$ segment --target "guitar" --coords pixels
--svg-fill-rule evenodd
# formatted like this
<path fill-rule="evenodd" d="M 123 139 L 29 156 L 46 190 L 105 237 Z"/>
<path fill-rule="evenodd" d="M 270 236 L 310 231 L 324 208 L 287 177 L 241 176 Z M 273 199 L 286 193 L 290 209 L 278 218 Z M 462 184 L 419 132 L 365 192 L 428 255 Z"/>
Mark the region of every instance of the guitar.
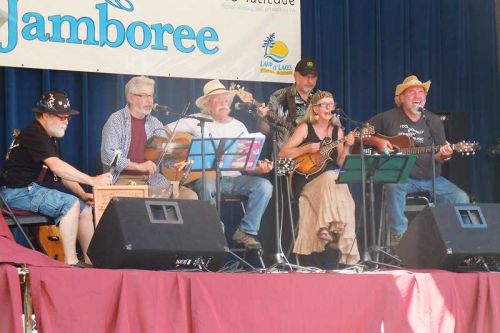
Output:
<path fill-rule="evenodd" d="M 163 163 L 161 172 L 169 181 L 179 181 L 181 185 L 190 183 L 202 177 L 202 171 L 191 171 L 191 163 L 186 161 L 188 156 L 188 152 L 193 136 L 184 132 L 176 132 L 171 142 L 172 146 L 167 149 L 168 157 Z M 216 175 L 215 171 L 206 171 L 207 177 L 215 179 Z M 186 163 L 187 168 L 180 168 L 178 164 L 184 162 Z"/>
<path fill-rule="evenodd" d="M 58 227 L 54 225 L 50 225 L 46 226 L 42 226 L 38 227 L 38 241 L 43 251 L 50 257 L 56 260 L 63 262 L 65 261 L 65 255 L 62 243 L 60 232 Z"/>
<path fill-rule="evenodd" d="M 393 147 L 397 153 L 416 155 L 420 154 L 429 153 L 432 151 L 432 146 L 415 146 L 414 140 L 410 137 L 405 135 L 389 136 L 385 136 L 380 134 L 376 134 L 373 136 L 380 138 L 388 140 L 393 146 Z M 471 142 L 461 141 L 454 144 L 451 144 L 451 148 L 456 152 L 460 153 L 463 155 L 469 155 L 473 154 L 480 149 L 480 145 L 476 142 Z M 375 147 L 374 147 L 367 145 L 364 151 L 370 154 L 376 153 Z M 444 145 L 436 145 L 434 148 L 434 152 L 436 152 Z M 352 150 L 359 152 L 359 146 L 356 142 L 356 147 Z"/>
<path fill-rule="evenodd" d="M 188 156 L 188 150 L 193 137 L 190 134 L 182 132 L 176 132 L 172 141 L 177 143 L 171 148 L 167 148 L 168 157 L 163 163 L 161 172 L 169 181 L 179 181 L 180 185 L 188 184 L 202 177 L 202 171 L 191 171 L 192 164 L 190 161 L 186 161 Z M 278 175 L 285 175 L 292 171 L 295 166 L 295 161 L 291 161 L 290 159 L 281 159 L 273 164 L 273 165 L 278 168 Z M 207 177 L 215 179 L 216 175 L 216 171 L 206 171 Z"/>
<path fill-rule="evenodd" d="M 277 113 L 275 111 L 269 110 L 266 116 L 271 119 L 274 123 L 279 125 L 282 129 L 284 137 L 287 137 L 295 130 L 296 126 L 290 122 L 284 117 L 282 117 Z M 249 103 L 258 108 L 262 103 L 261 103 L 254 99 L 252 93 L 246 91 L 243 86 L 242 88 L 234 82 L 230 84 L 229 90 L 235 92 L 235 95 L 239 97 L 241 101 L 245 103 Z M 255 110 L 249 110 L 250 113 L 255 116 L 256 114 Z"/>
<path fill-rule="evenodd" d="M 332 159 L 331 154 L 333 150 L 339 145 L 346 141 L 346 136 L 342 138 L 332 142 L 330 138 L 323 140 L 320 144 L 320 148 L 318 151 L 311 153 L 307 153 L 294 158 L 297 164 L 295 171 L 296 172 L 306 177 L 306 179 L 310 176 L 315 174 L 323 170 L 327 162 Z M 374 134 L 374 127 L 369 127 L 363 131 L 363 138 Z M 350 134 L 354 135 L 355 138 L 361 135 L 359 129 L 354 129 Z M 310 144 L 307 143 L 303 145 Z"/>

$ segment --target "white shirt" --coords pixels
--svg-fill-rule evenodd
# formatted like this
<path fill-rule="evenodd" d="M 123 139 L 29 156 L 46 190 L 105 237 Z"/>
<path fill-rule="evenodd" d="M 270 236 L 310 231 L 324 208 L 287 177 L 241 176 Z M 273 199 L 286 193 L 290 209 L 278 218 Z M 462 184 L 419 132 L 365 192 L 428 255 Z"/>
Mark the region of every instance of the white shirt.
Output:
<path fill-rule="evenodd" d="M 208 118 L 214 121 L 210 122 L 205 122 L 205 138 L 235 138 L 243 134 L 248 134 L 248 131 L 245 125 L 233 117 L 229 123 L 221 123 L 214 120 L 211 116 L 201 113 L 193 114 L 193 116 Z M 201 128 L 198 120 L 190 118 L 183 118 L 178 121 L 176 128 L 176 121 L 166 125 L 173 131 L 175 127 L 175 132 L 184 132 L 198 138 L 201 137 Z M 232 177 L 241 175 L 241 173 L 237 171 L 221 171 L 222 176 L 230 176 Z"/>

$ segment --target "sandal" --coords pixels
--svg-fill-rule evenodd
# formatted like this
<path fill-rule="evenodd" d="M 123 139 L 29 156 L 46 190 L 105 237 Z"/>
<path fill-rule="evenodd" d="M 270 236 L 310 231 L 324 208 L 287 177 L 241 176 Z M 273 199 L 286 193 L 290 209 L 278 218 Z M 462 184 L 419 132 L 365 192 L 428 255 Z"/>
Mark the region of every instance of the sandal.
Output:
<path fill-rule="evenodd" d="M 322 228 L 320 228 L 318 232 L 318 238 L 323 241 L 325 241 L 328 243 L 332 242 L 333 240 L 332 236 L 329 231 L 328 228 L 324 227 Z"/>

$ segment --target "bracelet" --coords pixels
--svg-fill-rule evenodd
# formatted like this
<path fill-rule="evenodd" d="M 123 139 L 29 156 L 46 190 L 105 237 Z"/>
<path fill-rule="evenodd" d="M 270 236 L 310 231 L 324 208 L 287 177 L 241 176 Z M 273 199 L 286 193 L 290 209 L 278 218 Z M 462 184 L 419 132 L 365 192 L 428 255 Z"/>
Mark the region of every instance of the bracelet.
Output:
<path fill-rule="evenodd" d="M 447 161 L 451 159 L 451 156 L 450 156 L 446 158 L 443 158 L 443 161 Z"/>

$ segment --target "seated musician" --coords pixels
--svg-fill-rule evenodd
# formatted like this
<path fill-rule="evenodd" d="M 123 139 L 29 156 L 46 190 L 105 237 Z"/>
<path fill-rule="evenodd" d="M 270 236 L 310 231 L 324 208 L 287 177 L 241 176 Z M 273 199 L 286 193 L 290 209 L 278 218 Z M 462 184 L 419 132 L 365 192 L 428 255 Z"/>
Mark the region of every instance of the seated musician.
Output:
<path fill-rule="evenodd" d="M 326 143 L 330 140 L 334 141 L 345 138 L 344 142 L 334 147 L 325 157 L 325 164 L 322 170 L 306 178 L 294 172 L 293 178 L 299 177 L 301 185 L 294 186 L 294 193 L 299 193 L 299 231 L 293 251 L 298 254 L 305 255 L 324 252 L 327 245 L 340 251 L 339 264 L 353 264 L 359 261 L 359 254 L 355 237 L 355 205 L 347 184 L 339 184 L 335 182 L 338 177 L 338 168 L 342 166 L 351 146 L 354 142 L 354 137 L 350 134 L 344 137 L 344 133 L 339 121 L 332 114 L 335 104 L 332 94 L 326 91 L 318 91 L 311 97 L 311 102 L 301 123 L 281 148 L 278 156 L 296 159 L 306 154 L 313 156 L 320 154 L 321 142 Z"/>
<path fill-rule="evenodd" d="M 109 185 L 113 177 L 108 173 L 92 177 L 81 172 L 61 159 L 58 139 L 64 136 L 71 116 L 79 114 L 76 110 L 71 109 L 70 102 L 65 92 L 54 91 L 45 93 L 34 109 L 36 120 L 27 127 L 18 135 L 7 153 L 4 168 L 5 186 L 0 188 L 2 194 L 11 208 L 36 212 L 51 217 L 59 227 L 66 263 L 80 267 L 84 267 L 91 262 L 86 253 L 94 231 L 91 207 L 86 203 L 91 203 L 94 195 L 85 192 L 79 183 L 90 185 Z M 77 238 L 84 255 L 84 262 L 79 261 L 76 251 L 76 242 Z M 74 195 L 61 192 L 65 188 L 70 190 Z"/>
<path fill-rule="evenodd" d="M 233 240 L 237 243 L 243 245 L 246 249 L 257 250 L 262 248 L 261 244 L 257 238 L 262 217 L 272 195 L 272 184 L 266 179 L 250 175 L 243 175 L 237 171 L 223 171 L 220 183 L 221 194 L 236 195 L 244 195 L 248 197 L 246 212 L 239 227 L 233 235 Z M 214 121 L 205 123 L 205 137 L 222 138 L 233 138 L 248 132 L 244 124 L 230 116 L 231 108 L 235 92 L 228 91 L 219 80 L 211 80 L 204 87 L 204 95 L 196 99 L 196 105 L 203 111 L 195 115 L 208 118 Z M 202 193 L 202 180 L 198 179 L 188 185 L 197 192 L 200 197 L 209 199 L 214 206 L 216 202 L 216 185 L 214 179 L 207 177 L 206 182 L 206 193 Z M 177 123 L 177 131 L 188 133 L 195 137 L 201 137 L 201 130 L 198 119 L 184 118 Z M 255 171 L 257 173 L 267 173 L 271 171 L 272 166 L 268 161 L 259 163 Z M 175 123 L 169 124 L 172 129 Z"/>
<path fill-rule="evenodd" d="M 155 117 L 151 115 L 153 104 L 155 85 L 154 80 L 144 76 L 138 76 L 130 79 L 125 86 L 126 106 L 110 115 L 102 131 L 101 158 L 104 167 L 109 169 L 116 151 L 120 150 L 122 155 L 118 157 L 113 180 L 114 184 L 160 185 L 166 189 L 170 189 L 170 183 L 160 171 L 155 161 L 147 160 L 145 156 L 145 149 L 146 141 L 154 136 L 166 138 L 171 134 L 165 131 L 161 122 Z M 178 197 L 182 199 L 197 199 L 196 193 L 182 185 L 179 189 Z"/>
<path fill-rule="evenodd" d="M 395 102 L 397 107 L 376 115 L 368 121 L 374 127 L 376 133 L 388 136 L 405 135 L 411 138 L 417 146 L 431 146 L 433 138 L 436 146 L 442 145 L 435 154 L 424 153 L 419 155 L 407 181 L 399 184 L 384 184 L 386 214 L 391 230 L 391 246 L 396 246 L 408 227 L 408 221 L 404 213 L 406 194 L 426 191 L 432 194 L 432 169 L 431 158 L 438 162 L 435 169 L 436 173 L 436 198 L 438 202 L 459 203 L 469 203 L 469 196 L 454 184 L 445 178 L 441 176 L 441 164 L 451 159 L 453 151 L 450 145 L 446 140 L 443 123 L 437 115 L 424 109 L 431 82 L 422 82 L 414 75 L 407 77 L 402 83 L 397 85 L 395 92 Z M 392 144 L 390 140 L 377 136 L 372 136 L 365 142 L 375 146 L 380 153 L 397 151 L 397 147 Z"/>

